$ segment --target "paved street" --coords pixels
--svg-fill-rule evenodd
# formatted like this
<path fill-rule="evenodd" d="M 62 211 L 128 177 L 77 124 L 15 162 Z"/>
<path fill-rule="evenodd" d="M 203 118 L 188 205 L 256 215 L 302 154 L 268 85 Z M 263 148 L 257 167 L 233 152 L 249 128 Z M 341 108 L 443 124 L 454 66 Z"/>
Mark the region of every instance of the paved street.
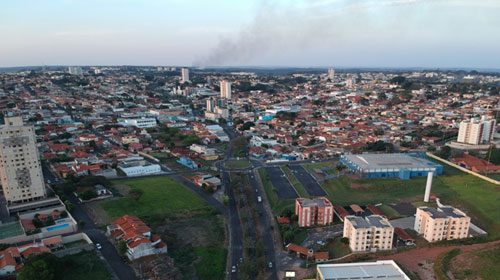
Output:
<path fill-rule="evenodd" d="M 286 178 L 282 171 L 279 167 L 265 167 L 265 169 L 273 186 L 277 189 L 277 194 L 279 198 L 284 199 L 293 199 L 298 197 L 297 193 L 295 191 Z"/>
<path fill-rule="evenodd" d="M 327 196 L 326 192 L 323 189 L 311 175 L 300 165 L 289 165 L 289 167 L 293 172 L 296 177 L 309 194 L 309 195 L 314 196 Z"/>

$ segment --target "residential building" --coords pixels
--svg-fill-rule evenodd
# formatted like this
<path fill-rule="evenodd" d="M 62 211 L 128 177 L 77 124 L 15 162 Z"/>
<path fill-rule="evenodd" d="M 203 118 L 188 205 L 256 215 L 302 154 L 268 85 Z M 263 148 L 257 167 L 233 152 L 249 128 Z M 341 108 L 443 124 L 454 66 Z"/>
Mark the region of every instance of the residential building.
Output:
<path fill-rule="evenodd" d="M 135 216 L 124 215 L 124 216 L 112 222 L 107 228 L 107 234 L 111 236 L 118 241 L 124 240 L 127 245 L 127 249 L 126 256 L 131 260 L 139 259 L 138 258 L 155 254 L 162 254 L 167 253 L 167 246 L 158 235 L 151 235 L 151 229 L 137 217 Z"/>
<path fill-rule="evenodd" d="M 316 280 L 340 280 L 363 279 L 370 280 L 381 279 L 404 280 L 411 280 L 398 265 L 392 260 L 381 260 L 376 262 L 354 263 L 322 264 L 318 264 L 316 267 L 317 273 Z"/>
<path fill-rule="evenodd" d="M 221 81 L 220 84 L 220 88 L 221 98 L 227 99 L 231 99 L 231 82 L 225 81 Z"/>
<path fill-rule="evenodd" d="M 328 71 L 328 78 L 331 79 L 329 80 L 333 82 L 335 77 L 335 70 L 333 68 L 329 68 Z"/>
<path fill-rule="evenodd" d="M 181 71 L 181 79 L 182 83 L 186 82 L 190 82 L 189 73 L 189 69 L 187 68 L 182 68 Z"/>
<path fill-rule="evenodd" d="M 295 208 L 295 213 L 298 217 L 298 223 L 300 227 L 307 227 L 315 225 L 327 225 L 333 222 L 333 213 L 334 211 L 333 206 L 327 198 L 323 197 L 319 197 L 314 199 L 298 198 L 296 199 Z"/>
<path fill-rule="evenodd" d="M 206 111 L 210 112 L 214 112 L 215 102 L 216 101 L 212 98 L 210 98 L 206 100 Z"/>
<path fill-rule="evenodd" d="M 29 125 L 24 125 L 23 121 L 21 117 L 5 117 L 5 125 L 0 126 L 0 180 L 5 198 L 9 204 L 30 201 L 46 197 L 46 192 L 43 175 L 41 168 L 38 150 L 36 146 L 34 127 Z"/>
<path fill-rule="evenodd" d="M 454 239 L 467 238 L 471 219 L 463 212 L 451 206 L 436 208 L 426 207 L 425 206 L 417 208 L 414 229 L 420 234 L 422 234 L 425 239 L 430 242 L 440 241 L 445 239 L 448 240 Z"/>
<path fill-rule="evenodd" d="M 82 69 L 81 67 L 75 66 L 69 66 L 68 69 L 68 73 L 72 75 L 81 75 L 83 74 Z"/>
<path fill-rule="evenodd" d="M 349 238 L 349 243 L 350 249 L 354 252 L 379 251 L 380 250 L 391 250 L 393 241 L 394 229 L 387 219 L 378 215 L 372 215 L 367 217 L 351 216 L 346 216 L 344 219 L 344 224 L 343 237 Z"/>
<path fill-rule="evenodd" d="M 345 154 L 340 157 L 340 163 L 346 166 L 352 172 L 363 178 L 377 178 L 398 177 L 401 179 L 408 179 L 417 176 L 427 176 L 431 170 L 435 175 L 442 175 L 443 167 L 438 164 L 421 157 L 414 156 L 409 154 L 397 153 L 392 153 L 390 154 Z"/>
<path fill-rule="evenodd" d="M 468 120 L 461 121 L 458 135 L 457 142 L 462 143 L 470 144 L 474 145 L 485 144 L 489 143 L 492 138 L 496 125 L 496 119 L 490 119 L 486 116 L 482 116 L 481 120 L 477 118 L 472 118 Z"/>

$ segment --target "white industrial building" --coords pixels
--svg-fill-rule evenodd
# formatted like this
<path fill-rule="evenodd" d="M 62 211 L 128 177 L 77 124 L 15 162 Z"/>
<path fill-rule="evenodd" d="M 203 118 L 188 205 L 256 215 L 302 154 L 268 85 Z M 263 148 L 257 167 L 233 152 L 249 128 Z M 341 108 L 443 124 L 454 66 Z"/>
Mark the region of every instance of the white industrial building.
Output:
<path fill-rule="evenodd" d="M 157 123 L 155 118 L 134 118 L 132 119 L 124 119 L 123 122 L 124 123 L 127 125 L 134 126 L 140 128 L 152 128 L 157 126 Z"/>
<path fill-rule="evenodd" d="M 468 120 L 461 121 L 458 135 L 457 142 L 462 143 L 470 144 L 474 145 L 485 144 L 489 143 L 492 137 L 495 130 L 496 123 L 496 119 L 488 119 L 487 116 L 482 116 L 481 120 L 477 118 L 472 118 Z"/>
<path fill-rule="evenodd" d="M 159 173 L 161 172 L 161 168 L 160 165 L 137 161 L 135 162 L 126 163 L 119 165 L 119 169 L 125 173 L 127 177 L 149 175 Z"/>
<path fill-rule="evenodd" d="M 365 280 L 378 279 L 407 280 L 411 280 L 398 266 L 393 260 L 383 260 L 374 262 L 354 263 L 324 264 L 317 264 L 317 275 L 316 279 L 321 280 L 340 280 L 361 279 Z"/>

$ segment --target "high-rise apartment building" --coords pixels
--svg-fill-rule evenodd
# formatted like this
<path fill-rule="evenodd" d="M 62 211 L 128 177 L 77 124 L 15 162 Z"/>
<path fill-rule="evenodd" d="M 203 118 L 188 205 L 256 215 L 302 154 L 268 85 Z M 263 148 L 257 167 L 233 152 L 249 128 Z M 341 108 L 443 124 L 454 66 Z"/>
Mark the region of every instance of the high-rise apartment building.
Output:
<path fill-rule="evenodd" d="M 181 71 L 181 77 L 183 84 L 184 82 L 188 82 L 190 81 L 189 76 L 189 69 L 187 68 L 182 68 Z"/>
<path fill-rule="evenodd" d="M 41 168 L 38 150 L 36 146 L 35 134 L 33 126 L 24 125 L 23 121 L 21 117 L 5 117 L 5 125 L 0 126 L 0 178 L 4 196 L 9 204 L 15 203 L 26 202 L 45 197 L 46 193 L 43 175 Z"/>
<path fill-rule="evenodd" d="M 225 81 L 221 81 L 220 84 L 220 88 L 221 98 L 230 99 L 231 99 L 231 82 Z"/>
<path fill-rule="evenodd" d="M 427 241 L 432 242 L 448 239 L 446 240 L 454 239 L 467 238 L 470 224 L 470 217 L 466 216 L 463 212 L 450 206 L 438 208 L 422 207 L 417 208 L 414 229 L 426 239 Z"/>
<path fill-rule="evenodd" d="M 83 72 L 81 68 L 82 67 L 75 66 L 71 66 L 67 68 L 69 69 L 68 70 L 69 74 L 74 75 L 82 75 L 83 73 Z"/>
<path fill-rule="evenodd" d="M 328 78 L 332 81 L 334 80 L 335 74 L 335 70 L 333 68 L 329 68 L 331 69 L 328 69 Z"/>
<path fill-rule="evenodd" d="M 209 112 L 213 112 L 214 110 L 215 104 L 215 100 L 211 98 L 210 98 L 206 100 L 206 111 Z"/>
<path fill-rule="evenodd" d="M 344 219 L 343 237 L 349 238 L 349 245 L 352 251 L 355 252 L 371 251 L 388 250 L 392 249 L 394 229 L 388 220 L 378 215 L 372 215 L 367 217 L 353 216 L 346 216 Z"/>
<path fill-rule="evenodd" d="M 334 214 L 333 206 L 327 198 L 323 197 L 313 198 L 315 199 L 297 198 L 296 200 L 295 209 L 295 213 L 298 217 L 298 223 L 300 227 L 307 227 L 315 225 L 325 225 L 329 224 L 333 222 L 333 212 Z"/>
<path fill-rule="evenodd" d="M 475 145 L 484 144 L 488 144 L 492 137 L 495 129 L 496 123 L 496 119 L 488 119 L 487 116 L 482 116 L 482 119 L 474 118 L 467 121 L 463 120 L 460 124 L 459 132 L 457 142 Z"/>

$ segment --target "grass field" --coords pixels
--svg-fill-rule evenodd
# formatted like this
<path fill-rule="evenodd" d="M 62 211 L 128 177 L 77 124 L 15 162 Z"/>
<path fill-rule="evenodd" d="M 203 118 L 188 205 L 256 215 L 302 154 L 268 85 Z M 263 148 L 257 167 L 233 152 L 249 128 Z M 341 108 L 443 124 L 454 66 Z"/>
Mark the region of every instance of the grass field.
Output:
<path fill-rule="evenodd" d="M 19 221 L 14 223 L 7 224 L 3 225 L 0 225 L 0 239 L 8 238 L 22 234 L 23 234 L 23 230 Z"/>
<path fill-rule="evenodd" d="M 453 167 L 443 164 L 445 174 L 454 174 L 456 175 L 440 176 L 434 178 L 432 188 L 432 193 L 440 198 L 443 203 L 455 206 L 464 210 L 472 217 L 474 222 L 478 222 L 480 226 L 484 227 L 494 238 L 500 237 L 500 211 L 498 211 L 500 196 L 500 187 L 458 170 L 458 172 L 453 171 Z M 320 183 L 327 193 L 333 204 L 348 205 L 354 203 L 363 204 L 374 203 L 372 204 L 383 203 L 408 202 L 421 201 L 425 190 L 426 178 L 421 177 L 408 180 L 401 180 L 397 178 L 385 179 L 368 179 L 353 180 L 344 175 L 343 177 L 326 181 Z"/>
<path fill-rule="evenodd" d="M 115 219 L 125 214 L 132 215 L 136 215 L 140 217 L 153 216 L 160 216 L 175 213 L 179 213 L 193 211 L 201 211 L 208 207 L 203 200 L 199 198 L 189 190 L 170 178 L 164 177 L 143 178 L 139 179 L 112 181 L 114 185 L 123 184 L 131 187 L 131 189 L 142 189 L 144 193 L 141 198 L 137 201 L 129 197 L 125 197 L 115 200 L 104 202 L 102 204 L 103 209 L 108 213 L 111 219 Z"/>
<path fill-rule="evenodd" d="M 232 160 L 224 163 L 225 167 L 234 169 L 243 168 L 247 168 L 251 166 L 251 163 L 248 161 L 240 161 Z"/>
<path fill-rule="evenodd" d="M 500 181 L 500 174 L 489 174 L 486 176 L 495 180 Z"/>
<path fill-rule="evenodd" d="M 224 279 L 224 274 L 227 255 L 227 250 L 223 248 L 217 247 L 195 247 L 194 250 L 197 256 L 201 258 L 201 262 L 196 266 L 197 274 L 200 279 L 205 279 L 209 280 L 214 279 Z"/>

